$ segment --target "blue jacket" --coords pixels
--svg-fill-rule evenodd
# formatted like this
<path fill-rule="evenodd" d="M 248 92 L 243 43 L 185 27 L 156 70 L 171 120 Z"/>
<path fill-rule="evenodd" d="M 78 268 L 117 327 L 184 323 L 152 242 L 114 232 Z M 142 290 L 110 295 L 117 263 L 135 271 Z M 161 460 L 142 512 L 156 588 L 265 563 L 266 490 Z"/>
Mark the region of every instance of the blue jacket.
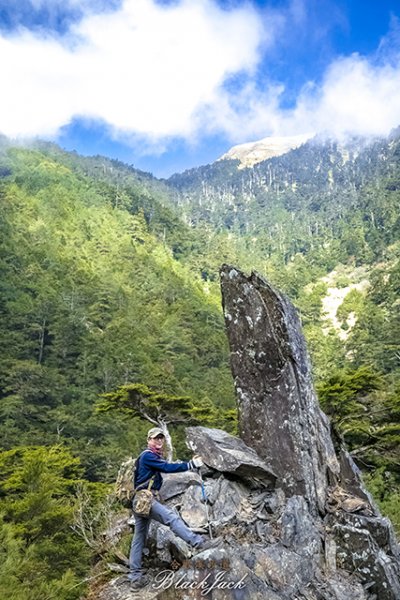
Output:
<path fill-rule="evenodd" d="M 147 488 L 149 481 L 154 474 L 155 478 L 151 490 L 160 490 L 162 483 L 162 478 L 161 473 L 171 473 L 182 472 L 190 470 L 190 462 L 170 463 L 149 449 L 147 449 L 141 453 L 138 459 L 134 479 L 134 485 L 135 489 L 142 489 Z"/>

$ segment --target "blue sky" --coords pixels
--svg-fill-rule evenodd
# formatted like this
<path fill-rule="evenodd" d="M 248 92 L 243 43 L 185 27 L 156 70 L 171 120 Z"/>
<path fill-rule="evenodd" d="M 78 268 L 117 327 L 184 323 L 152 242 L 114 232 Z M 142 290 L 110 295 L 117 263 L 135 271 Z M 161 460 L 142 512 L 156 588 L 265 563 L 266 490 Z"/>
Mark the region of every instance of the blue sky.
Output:
<path fill-rule="evenodd" d="M 17 139 L 41 138 L 54 140 L 67 149 L 86 154 L 105 154 L 161 176 L 213 161 L 233 145 L 275 135 L 324 134 L 341 138 L 351 135 L 383 135 L 400 124 L 400 2 L 384 0 L 246 0 L 17 0 L 0 0 L 0 53 L 3 87 L 0 97 L 0 132 Z"/>

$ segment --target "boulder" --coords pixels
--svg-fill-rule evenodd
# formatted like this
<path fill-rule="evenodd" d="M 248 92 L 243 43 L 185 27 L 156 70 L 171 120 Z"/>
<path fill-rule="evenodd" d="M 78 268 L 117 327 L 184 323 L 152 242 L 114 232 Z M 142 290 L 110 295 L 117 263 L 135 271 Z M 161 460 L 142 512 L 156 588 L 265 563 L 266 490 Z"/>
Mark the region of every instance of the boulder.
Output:
<path fill-rule="evenodd" d="M 325 526 L 335 544 L 336 552 L 336 563 L 339 568 L 357 573 L 360 580 L 367 586 L 370 593 L 376 593 L 379 600 L 392 600 L 400 598 L 400 574 L 399 547 L 395 540 L 392 528 L 388 519 L 372 517 L 338 510 L 335 514 L 330 514 L 325 520 Z"/>
<path fill-rule="evenodd" d="M 246 513 L 246 503 L 248 492 L 244 486 L 236 482 L 227 480 L 221 476 L 217 483 L 216 489 L 211 496 L 215 498 L 210 510 L 211 518 L 213 522 L 219 525 L 228 522 L 234 518 L 238 518 L 248 522 L 252 519 L 256 518 L 254 511 L 250 506 Z"/>
<path fill-rule="evenodd" d="M 200 485 L 191 485 L 185 492 L 182 497 L 180 511 L 181 516 L 188 526 L 194 531 L 205 531 L 208 525 L 207 510 Z"/>
<path fill-rule="evenodd" d="M 263 581 L 267 589 L 269 588 L 280 594 L 280 597 L 286 597 L 291 598 L 313 579 L 314 571 L 314 567 L 311 561 L 299 555 L 294 551 L 280 544 L 276 544 L 263 548 L 255 545 L 248 554 L 247 563 L 252 569 L 255 575 Z"/>
<path fill-rule="evenodd" d="M 180 495 L 191 485 L 201 485 L 201 480 L 199 474 L 193 471 L 180 472 L 182 473 L 168 474 L 164 473 L 162 476 L 163 480 L 161 491 L 161 497 L 164 502 L 172 498 Z"/>
<path fill-rule="evenodd" d="M 157 565 L 166 567 L 174 561 L 182 561 L 191 558 L 191 551 L 188 545 L 181 539 L 174 535 L 174 533 L 167 527 L 152 523 L 149 533 L 150 545 L 155 543 L 155 547 L 153 550 L 155 556 L 157 556 Z"/>
<path fill-rule="evenodd" d="M 201 455 L 206 465 L 221 473 L 228 473 L 244 479 L 253 480 L 267 487 L 272 487 L 276 481 L 277 477 L 268 463 L 260 458 L 253 448 L 248 446 L 239 438 L 229 434 L 222 430 L 218 429 L 211 429 L 204 427 L 188 427 L 186 430 L 187 443 L 191 450 Z"/>

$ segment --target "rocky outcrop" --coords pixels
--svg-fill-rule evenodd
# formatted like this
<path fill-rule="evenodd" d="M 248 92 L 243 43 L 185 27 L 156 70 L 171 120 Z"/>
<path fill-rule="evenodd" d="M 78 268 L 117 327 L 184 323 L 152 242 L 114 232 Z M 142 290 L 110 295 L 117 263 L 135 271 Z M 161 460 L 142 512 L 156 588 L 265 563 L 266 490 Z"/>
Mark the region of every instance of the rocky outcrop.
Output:
<path fill-rule="evenodd" d="M 255 273 L 248 277 L 226 265 L 221 273 L 225 317 L 231 350 L 231 363 L 237 394 L 241 438 L 232 436 L 220 430 L 197 427 L 187 428 L 187 444 L 193 451 L 202 454 L 205 464 L 201 474 L 185 473 L 167 477 L 163 491 L 164 500 L 177 510 L 192 529 L 221 536 L 224 542 L 216 549 L 195 553 L 168 529 L 155 523 L 150 525 L 148 551 L 145 560 L 153 582 L 139 593 L 132 593 L 123 577 L 116 578 L 96 591 L 89 600 L 127 600 L 138 597 L 165 600 L 184 600 L 201 597 L 231 600 L 400 600 L 400 553 L 390 522 L 382 517 L 364 487 L 351 457 L 343 449 L 337 457 L 330 436 L 328 420 L 319 408 L 312 384 L 310 365 L 298 318 L 290 302 Z"/>
<path fill-rule="evenodd" d="M 390 523 L 381 517 L 370 496 L 363 486 L 359 473 L 350 456 L 343 449 L 337 458 L 332 442 L 328 420 L 319 407 L 313 386 L 310 363 L 298 316 L 292 303 L 254 272 L 248 277 L 233 267 L 225 265 L 221 269 L 221 282 L 225 320 L 231 351 L 231 364 L 237 395 L 240 434 L 243 440 L 268 462 L 278 475 L 278 483 L 287 495 L 300 494 L 312 516 L 314 526 L 319 523 L 322 528 L 328 563 L 351 573 L 356 572 L 359 580 L 379 594 L 379 598 L 400 598 L 400 571 L 399 552 Z"/>
<path fill-rule="evenodd" d="M 255 273 L 248 278 L 237 270 L 225 265 L 221 270 L 221 282 L 225 320 L 231 351 L 231 363 L 237 395 L 239 418 L 239 429 L 241 438 L 269 463 L 278 476 L 278 483 L 287 494 L 300 494 L 306 498 L 313 513 L 324 510 L 327 487 L 333 483 L 339 472 L 339 466 L 332 443 L 328 420 L 319 408 L 312 382 L 310 363 L 296 310 L 291 303 Z"/>

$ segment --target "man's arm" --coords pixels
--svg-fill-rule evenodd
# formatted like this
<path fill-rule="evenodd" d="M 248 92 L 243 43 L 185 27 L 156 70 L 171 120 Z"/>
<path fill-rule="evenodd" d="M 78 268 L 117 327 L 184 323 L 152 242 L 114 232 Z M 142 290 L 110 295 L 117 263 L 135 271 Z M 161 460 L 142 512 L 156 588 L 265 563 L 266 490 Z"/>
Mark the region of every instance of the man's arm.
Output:
<path fill-rule="evenodd" d="M 171 463 L 162 458 L 158 456 L 153 452 L 149 451 L 144 454 L 142 459 L 144 466 L 152 470 L 165 473 L 172 473 L 188 471 L 188 470 L 193 469 L 192 461 L 187 462 Z"/>

